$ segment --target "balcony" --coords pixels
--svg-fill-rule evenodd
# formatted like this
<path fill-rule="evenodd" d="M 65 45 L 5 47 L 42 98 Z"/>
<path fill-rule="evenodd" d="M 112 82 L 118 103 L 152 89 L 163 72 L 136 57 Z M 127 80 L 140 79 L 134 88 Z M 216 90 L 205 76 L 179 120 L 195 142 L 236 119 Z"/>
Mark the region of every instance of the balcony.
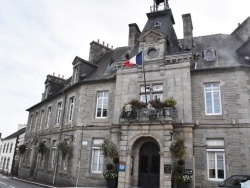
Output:
<path fill-rule="evenodd" d="M 120 122 L 134 122 L 132 121 L 138 122 L 157 121 L 173 121 L 173 117 L 174 118 L 178 117 L 178 110 L 173 107 L 164 107 L 166 108 L 156 109 L 152 109 L 144 108 L 136 110 L 127 111 L 123 110 L 120 115 Z"/>

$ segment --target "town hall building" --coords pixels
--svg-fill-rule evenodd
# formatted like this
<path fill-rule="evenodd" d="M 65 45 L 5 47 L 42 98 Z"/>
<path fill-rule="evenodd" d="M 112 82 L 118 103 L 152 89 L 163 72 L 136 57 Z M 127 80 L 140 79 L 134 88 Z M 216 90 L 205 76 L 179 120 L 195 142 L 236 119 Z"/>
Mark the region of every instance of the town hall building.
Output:
<path fill-rule="evenodd" d="M 190 186 L 198 188 L 213 187 L 233 173 L 241 173 L 250 172 L 250 59 L 250 17 L 242 23 L 229 35 L 225 34 L 212 34 L 207 36 L 193 37 L 193 30 L 196 25 L 192 23 L 191 14 L 182 14 L 184 38 L 178 40 L 174 27 L 175 22 L 173 14 L 167 0 L 153 0 L 153 4 L 147 16 L 145 27 L 141 30 L 136 23 L 129 24 L 128 46 L 120 47 L 114 49 L 97 41 L 92 41 L 90 45 L 89 60 L 76 56 L 72 61 L 72 76 L 68 79 L 52 75 L 47 75 L 42 100 L 27 109 L 29 113 L 25 138 L 26 151 L 23 155 L 19 170 L 19 177 L 30 178 L 49 183 L 72 186 L 105 187 L 106 183 L 102 173 L 110 159 L 105 158 L 101 150 L 101 146 L 104 140 L 108 139 L 117 145 L 120 166 L 125 167 L 118 170 L 118 188 L 133 187 L 158 188 L 171 187 L 175 184 L 172 177 L 176 166 L 176 160 L 170 151 L 173 144 L 180 139 L 184 141 L 185 149 L 185 170 L 191 179 Z M 143 56 L 143 64 L 128 67 L 123 64 L 141 52 Z M 176 105 L 167 107 L 159 107 L 151 101 L 163 102 L 167 99 L 175 99 Z M 69 145 L 69 151 L 64 157 L 58 148 L 63 141 Z M 147 104 L 143 108 L 137 107 L 133 112 L 129 107 L 133 107 L 132 100 L 139 104 Z M 42 142 L 47 148 L 46 152 L 38 152 Z"/>

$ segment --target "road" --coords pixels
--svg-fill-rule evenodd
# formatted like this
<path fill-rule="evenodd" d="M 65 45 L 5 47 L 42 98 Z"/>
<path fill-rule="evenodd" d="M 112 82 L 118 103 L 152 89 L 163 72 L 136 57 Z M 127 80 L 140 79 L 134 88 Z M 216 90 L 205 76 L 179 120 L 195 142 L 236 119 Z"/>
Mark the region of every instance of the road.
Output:
<path fill-rule="evenodd" d="M 44 186 L 40 185 L 36 185 L 21 181 L 14 179 L 10 178 L 12 177 L 8 177 L 1 175 L 0 176 L 0 188 L 44 188 Z"/>

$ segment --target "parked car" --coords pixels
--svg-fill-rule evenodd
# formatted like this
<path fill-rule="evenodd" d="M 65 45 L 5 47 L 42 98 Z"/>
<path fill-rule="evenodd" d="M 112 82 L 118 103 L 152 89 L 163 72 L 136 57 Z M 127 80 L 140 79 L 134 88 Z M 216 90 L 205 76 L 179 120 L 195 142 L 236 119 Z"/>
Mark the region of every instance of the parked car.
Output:
<path fill-rule="evenodd" d="M 250 188 L 250 175 L 242 175 L 238 174 L 234 174 L 230 176 L 223 181 L 224 182 L 219 183 L 219 185 L 217 186 L 222 187 L 239 188 Z"/>

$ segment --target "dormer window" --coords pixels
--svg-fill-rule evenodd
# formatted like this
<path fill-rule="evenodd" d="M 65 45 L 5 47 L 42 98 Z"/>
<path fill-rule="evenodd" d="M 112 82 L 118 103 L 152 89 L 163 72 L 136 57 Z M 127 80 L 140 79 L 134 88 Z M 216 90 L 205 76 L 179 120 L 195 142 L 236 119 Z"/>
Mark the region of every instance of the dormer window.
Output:
<path fill-rule="evenodd" d="M 74 82 L 75 84 L 78 80 L 78 74 L 79 76 L 78 72 L 79 70 L 77 66 L 74 71 Z"/>
<path fill-rule="evenodd" d="M 49 86 L 47 86 L 49 85 L 45 86 L 45 89 L 44 98 L 47 99 L 49 95 Z"/>
<path fill-rule="evenodd" d="M 108 66 L 106 72 L 112 72 L 116 71 L 116 66 L 115 68 L 114 62 L 115 62 L 113 58 L 112 57 L 108 63 Z"/>
<path fill-rule="evenodd" d="M 202 53 L 203 61 L 207 62 L 216 61 L 217 59 L 216 49 L 215 51 L 213 48 L 207 47 L 207 49 L 205 49 Z"/>

